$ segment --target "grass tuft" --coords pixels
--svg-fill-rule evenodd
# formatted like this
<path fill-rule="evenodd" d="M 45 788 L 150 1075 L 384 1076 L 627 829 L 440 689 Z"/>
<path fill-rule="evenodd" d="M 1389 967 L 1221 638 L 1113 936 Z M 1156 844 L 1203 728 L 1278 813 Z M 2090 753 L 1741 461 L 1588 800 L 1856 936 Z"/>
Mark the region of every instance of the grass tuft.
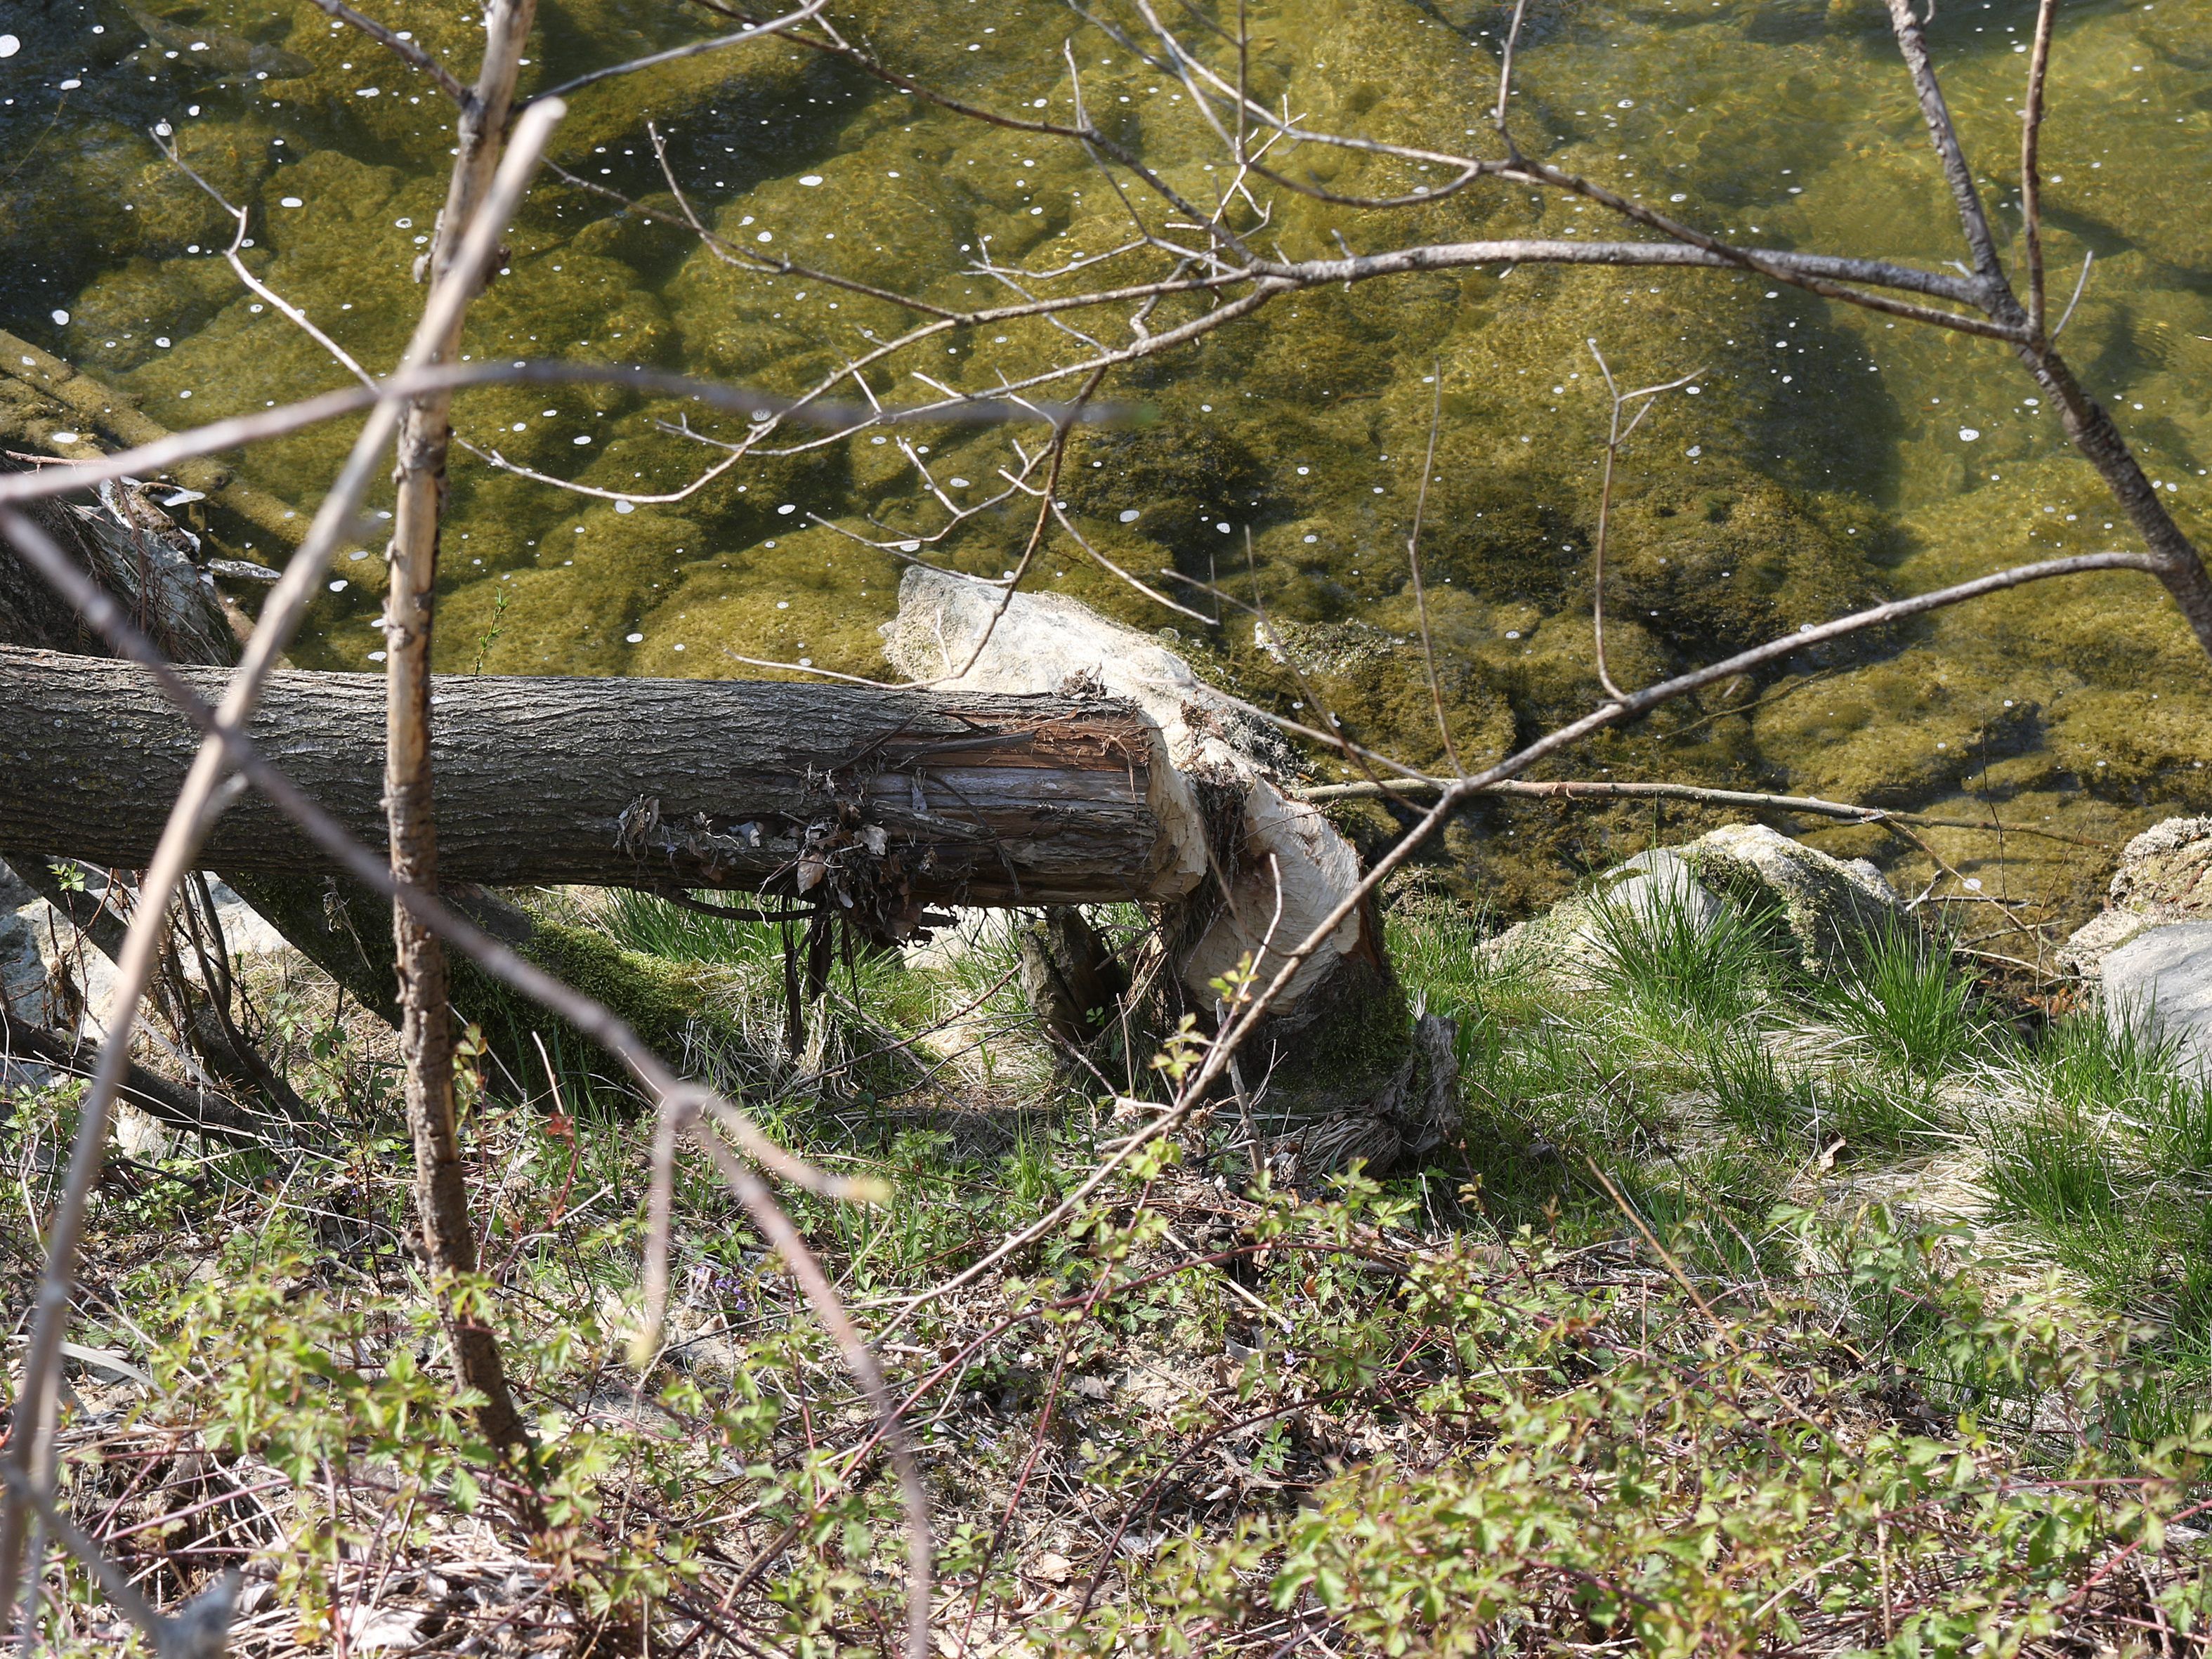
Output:
<path fill-rule="evenodd" d="M 1591 931 L 1601 951 L 1596 975 L 1600 988 L 1647 1027 L 1660 1031 L 1677 1029 L 1685 1017 L 1709 1026 L 1729 1026 L 1744 1020 L 1761 1006 L 1781 973 L 1778 919 L 1771 913 L 1749 911 L 1726 901 L 1713 914 L 1700 913 L 1684 889 L 1656 881 L 1637 884 L 1637 898 L 1602 896 L 1591 907 Z"/>
<path fill-rule="evenodd" d="M 1836 1027 L 1862 1042 L 1884 1060 L 1928 1079 L 1940 1077 L 1986 1049 L 1987 1032 L 1972 1006 L 1972 982 L 1940 940 L 1899 927 L 1875 937 L 1850 973 L 1814 995 L 1820 1013 Z"/>

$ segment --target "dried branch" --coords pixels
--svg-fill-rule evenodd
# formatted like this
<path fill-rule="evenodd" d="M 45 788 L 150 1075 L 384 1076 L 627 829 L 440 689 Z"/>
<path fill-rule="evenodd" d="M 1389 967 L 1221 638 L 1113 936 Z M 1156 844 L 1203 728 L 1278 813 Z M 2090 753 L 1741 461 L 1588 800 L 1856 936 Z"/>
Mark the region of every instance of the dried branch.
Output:
<path fill-rule="evenodd" d="M 434 56 L 418 44 L 402 36 L 340 0 L 311 0 L 320 9 L 381 45 L 413 68 L 428 76 L 440 90 L 464 112 L 470 106 L 473 94 L 469 88 Z"/>
<path fill-rule="evenodd" d="M 254 276 L 240 257 L 248 226 L 248 210 L 228 202 L 214 185 L 184 160 L 180 141 L 164 141 L 159 127 L 152 133 L 156 146 L 173 164 L 213 200 L 236 225 L 232 242 L 225 251 L 225 259 L 243 286 L 264 300 L 367 386 L 374 387 L 374 378 L 341 345 L 308 319 L 307 315 Z M 337 6 L 337 0 L 317 0 L 327 7 Z"/>
<path fill-rule="evenodd" d="M 437 885 L 437 847 L 430 759 L 430 665 L 440 521 L 445 489 L 450 395 L 433 392 L 407 404 L 398 423 L 394 525 L 386 553 L 389 591 L 382 620 L 386 648 L 387 711 L 384 790 L 392 874 L 397 881 L 434 891 Z M 416 1191 L 426 1256 L 448 1284 L 476 1273 L 480 1266 L 458 1124 L 454 1041 L 444 954 L 435 937 L 399 906 L 393 917 L 405 1108 L 416 1164 Z M 422 361 L 437 362 L 457 355 L 467 307 L 483 281 L 483 270 L 456 261 L 489 195 L 537 0 L 490 0 L 485 9 L 486 43 L 477 86 L 461 108 L 449 189 L 428 258 L 440 326 L 416 337 Z M 440 1297 L 460 1382 L 480 1396 L 477 1425 L 501 1456 L 534 1462 L 534 1441 L 513 1400 L 495 1334 L 446 1291 Z M 534 163 L 546 123 L 532 123 L 526 154 Z M 556 118 L 566 106 L 550 100 L 542 106 Z"/>
<path fill-rule="evenodd" d="M 1701 368 L 1663 384 L 1621 393 L 1595 338 L 1586 342 L 1601 370 L 1611 400 L 1608 434 L 1604 447 L 1603 471 L 1593 557 L 1593 622 L 1596 671 L 1601 684 L 1607 695 L 1618 700 L 1624 696 L 1611 678 L 1607 659 L 1604 634 L 1604 603 L 1609 514 L 1616 462 L 1620 448 L 1663 393 L 1690 383 L 1705 372 Z M 1624 430 L 1622 422 L 1623 410 L 1632 404 L 1638 404 Z"/>
<path fill-rule="evenodd" d="M 2100 850 L 2110 850 L 2108 842 L 2055 830 L 1989 820 L 1968 819 L 1805 797 L 1662 782 L 1621 782 L 1582 780 L 1532 782 L 1513 780 L 1487 786 L 1477 793 L 1487 796 L 1535 800 L 1678 799 L 1695 804 L 1743 807 L 1814 816 L 1870 824 L 1895 821 L 1917 826 L 2027 836 Z M 1449 778 L 1399 780 L 1388 785 L 1358 781 L 1305 787 L 1287 792 L 1297 799 L 1310 801 L 1424 796 L 1449 786 Z"/>
<path fill-rule="evenodd" d="M 2056 0 L 2040 0 L 2031 51 L 2027 100 L 2022 112 L 2021 195 L 2024 240 L 2028 272 L 2028 319 L 2031 335 L 2041 340 L 2046 305 L 2039 156 L 2039 136 L 2044 118 L 2045 94 Z"/>
<path fill-rule="evenodd" d="M 1409 566 L 1413 586 L 1425 666 L 1433 715 L 1447 761 L 1455 774 L 1464 774 L 1465 769 L 1458 755 L 1441 694 L 1419 546 L 1430 486 L 1433 477 L 1441 419 L 1443 372 L 1440 360 L 1432 360 L 1431 378 L 1433 386 L 1431 413 L 1413 522 L 1407 542 Z"/>
<path fill-rule="evenodd" d="M 1990 224 L 1954 123 L 1945 101 L 1927 51 L 1922 20 L 1913 13 L 1911 0 L 1887 0 L 1892 27 L 1953 198 L 1976 272 L 1984 289 L 1984 302 L 2000 290 L 2008 295 Z"/>

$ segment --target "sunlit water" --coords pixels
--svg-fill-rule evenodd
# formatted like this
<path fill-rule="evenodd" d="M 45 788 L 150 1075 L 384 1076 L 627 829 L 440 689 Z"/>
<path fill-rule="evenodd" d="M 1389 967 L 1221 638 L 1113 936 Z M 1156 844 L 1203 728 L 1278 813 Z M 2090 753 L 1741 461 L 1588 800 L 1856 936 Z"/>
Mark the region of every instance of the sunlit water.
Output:
<path fill-rule="evenodd" d="M 1589 562 L 1604 404 L 1588 340 L 1633 385 L 1702 373 L 1661 405 L 1626 453 L 1613 528 L 1613 670 L 1637 681 L 1865 603 L 2053 553 L 2130 544 L 2124 524 L 2002 347 L 1917 329 L 1739 276 L 1488 268 L 1297 295 L 1103 388 L 1138 418 L 1079 435 L 1059 495 L 1100 555 L 1211 613 L 1163 568 L 1262 598 L 1322 700 L 1369 741 L 1423 762 L 1439 759 L 1404 552 L 1437 374 L 1443 416 L 1423 542 L 1447 703 L 1468 760 L 1591 705 Z M 410 276 L 442 198 L 449 113 L 422 79 L 306 4 L 17 0 L 0 22 L 0 323 L 131 392 L 175 427 L 344 384 L 346 371 L 235 281 L 222 211 L 159 155 L 147 130 L 167 123 L 194 166 L 250 213 L 248 263 L 372 370 L 395 362 L 421 301 Z M 1561 775 L 1658 776 L 1930 807 L 2112 837 L 2168 811 L 2212 807 L 2212 701 L 2204 660 L 2147 580 L 2117 576 L 1987 600 L 1862 654 L 1798 662 L 1580 749 Z M 913 458 L 877 433 L 734 468 L 677 501 L 637 504 L 565 492 L 456 453 L 439 634 L 441 666 L 524 672 L 731 676 L 747 657 L 874 675 L 900 564 L 814 518 L 876 540 L 928 537 L 945 519 L 914 463 L 954 502 L 983 500 L 1034 427 L 916 429 Z M 1608 0 L 1537 9 L 1522 54 L 1516 118 L 1529 149 L 1746 241 L 1943 263 L 1963 252 L 1877 1 Z M 1039 271 L 1127 233 L 1109 181 L 1068 144 L 965 122 L 778 42 L 702 58 L 579 93 L 555 154 L 575 174 L 673 210 L 645 131 L 654 121 L 689 199 L 724 237 L 951 306 L 1006 296 L 974 255 Z M 2205 532 L 2212 433 L 2212 3 L 2063 5 L 2045 153 L 2055 305 L 2097 258 L 2063 343 L 2191 531 Z M 550 179 L 514 229 L 508 269 L 473 313 L 471 355 L 623 358 L 789 392 L 914 319 L 882 301 L 734 268 L 684 234 Z M 1290 0 L 1253 11 L 1252 84 L 1320 126 L 1448 148 L 1483 143 L 1500 16 L 1461 0 Z M 922 80 L 996 107 L 1068 111 L 1067 40 L 1100 122 L 1193 198 L 1212 201 L 1228 160 L 1176 86 L 1057 6 L 955 2 L 872 9 L 849 25 Z M 682 493 L 721 453 L 661 428 L 687 406 L 590 389 L 499 388 L 460 400 L 459 434 L 523 466 L 617 495 Z M 1259 183 L 1268 241 L 1298 257 L 1479 235 L 1615 235 L 1593 210 L 1492 185 L 1411 213 L 1350 212 Z M 1945 0 L 1931 39 L 2002 235 L 2014 235 L 2018 121 L 2032 7 L 2011 0 Z M 1513 809 L 1455 830 L 1454 858 L 1511 908 L 1651 832 L 1650 814 Z M 1307 700 L 1237 611 L 1212 629 L 1152 603 L 1054 531 L 1032 578 L 1180 637 L 1207 672 L 1289 707 Z M 717 21 L 670 0 L 544 0 L 526 87 L 696 36 Z M 1031 319 L 920 348 L 877 387 L 912 402 L 931 373 L 971 388 L 1077 356 L 1073 337 Z M 383 566 L 373 544 L 343 554 L 295 656 L 313 667 L 371 668 Z M 1952 836 L 1940 844 L 1988 890 L 2084 896 L 2100 859 L 2057 843 Z M 255 483 L 311 507 L 351 434 L 334 428 L 270 444 L 242 463 Z M 1011 567 L 1030 520 L 1012 504 L 930 544 L 933 556 L 990 575 Z M 384 1 L 377 14 L 472 73 L 468 8 Z M 1309 147 L 1285 164 L 1346 191 L 1420 181 Z M 1077 320 L 1115 343 L 1130 337 L 1122 309 Z M 698 433 L 734 438 L 743 422 L 690 409 Z"/>

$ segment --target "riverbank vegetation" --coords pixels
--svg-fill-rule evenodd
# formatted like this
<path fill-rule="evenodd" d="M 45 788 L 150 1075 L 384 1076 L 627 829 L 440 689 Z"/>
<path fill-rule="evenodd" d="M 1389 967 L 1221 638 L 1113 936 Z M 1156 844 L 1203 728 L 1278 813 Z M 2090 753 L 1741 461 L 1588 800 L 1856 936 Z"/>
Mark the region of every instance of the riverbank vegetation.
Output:
<path fill-rule="evenodd" d="M 1624 1642 L 1655 1651 L 2155 1651 L 2197 1646 L 2205 1610 L 2197 1528 L 2209 1315 L 2201 1263 L 2212 1093 L 2093 1014 L 2027 1005 L 1970 977 L 1937 944 L 1899 933 L 1838 975 L 1811 975 L 1757 914 L 1705 931 L 1674 911 L 1620 918 L 1575 976 L 1492 949 L 1459 908 L 1416 886 L 1390 905 L 1389 939 L 1411 994 L 1462 1022 L 1464 1133 L 1422 1169 L 1285 1192 L 1250 1184 L 1228 1109 L 1160 1142 L 1049 1231 L 1001 1259 L 1162 1097 L 1148 1037 L 1075 1068 L 1022 1000 L 1009 932 L 988 920 L 912 962 L 872 959 L 814 1006 L 799 1060 L 784 1051 L 777 932 L 635 897 L 591 908 L 587 925 L 714 988 L 691 1031 L 695 1061 L 748 1088 L 775 1133 L 818 1163 L 882 1185 L 873 1206 L 796 1199 L 793 1213 L 876 1347 L 930 1473 L 945 1652 L 1532 1651 Z M 445 1376 L 439 1313 L 414 1237 L 392 1043 L 294 958 L 254 971 L 262 1035 L 328 1127 L 313 1147 L 232 1151 L 158 1139 L 114 1164 L 92 1223 L 60 1487 L 149 1595 L 179 1600 L 227 1568 L 246 1572 L 235 1651 L 869 1652 L 896 1644 L 907 1545 L 878 1424 L 763 1236 L 706 1170 L 681 1172 L 670 1318 L 644 1367 L 629 1364 L 652 1132 L 624 1090 L 577 1054 L 550 1051 L 527 1079 L 464 1052 L 466 1135 L 486 1267 L 469 1305 L 496 1328 L 536 1443 L 527 1468 L 501 1466 Z M 77 1098 L 67 1083 L 15 1100 L 16 1173 L 35 1200 Z M 58 1650 L 102 1653 L 136 1638 L 74 1565 L 49 1614 Z"/>

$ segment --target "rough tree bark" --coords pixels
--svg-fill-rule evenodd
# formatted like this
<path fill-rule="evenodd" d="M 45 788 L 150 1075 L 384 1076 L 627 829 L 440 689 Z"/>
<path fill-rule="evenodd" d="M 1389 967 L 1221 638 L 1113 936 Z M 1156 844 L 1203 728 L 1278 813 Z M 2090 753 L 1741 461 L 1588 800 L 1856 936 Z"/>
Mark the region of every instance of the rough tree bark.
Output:
<path fill-rule="evenodd" d="M 1197 885 L 1205 866 L 1194 803 L 1148 720 L 1127 705 L 1096 698 L 901 692 L 775 683 L 472 678 L 440 678 L 434 755 L 441 880 L 501 885 L 559 883 L 761 890 L 826 901 L 881 937 L 902 937 L 927 903 L 1025 905 L 1178 899 Z M 160 828 L 160 802 L 190 763 L 195 738 L 143 670 L 113 660 L 0 647 L 0 813 L 9 842 L 125 867 L 143 860 Z M 276 673 L 251 732 L 305 789 L 372 846 L 386 838 L 379 761 L 384 686 L 374 676 Z M 248 796 L 232 805 L 210 840 L 208 866 L 231 876 L 316 876 L 326 867 L 313 845 L 267 804 Z M 221 676 L 187 671 L 205 692 Z"/>

